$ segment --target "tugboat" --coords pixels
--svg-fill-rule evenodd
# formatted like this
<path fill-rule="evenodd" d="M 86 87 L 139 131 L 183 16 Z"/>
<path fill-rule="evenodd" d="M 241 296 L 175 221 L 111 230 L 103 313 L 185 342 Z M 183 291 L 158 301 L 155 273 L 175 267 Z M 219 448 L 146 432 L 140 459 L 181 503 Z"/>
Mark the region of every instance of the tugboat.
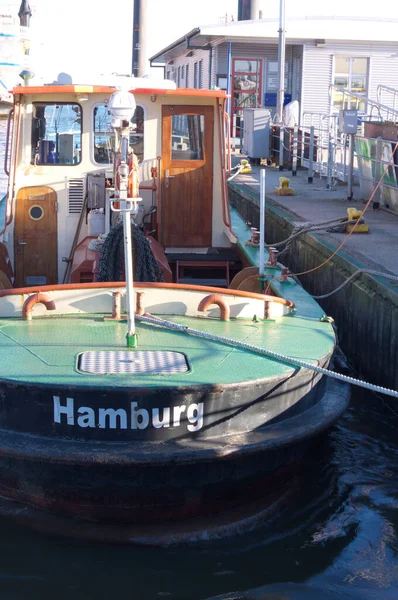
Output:
<path fill-rule="evenodd" d="M 316 440 L 336 422 L 349 402 L 348 386 L 325 376 L 336 345 L 334 329 L 320 307 L 293 278 L 287 277 L 266 250 L 244 246 L 253 233 L 236 212 L 229 208 L 227 186 L 229 162 L 225 115 L 226 93 L 219 90 L 176 89 L 170 81 L 152 86 L 147 79 L 121 78 L 106 82 L 16 87 L 9 121 L 6 158 L 8 190 L 0 205 L 2 219 L 0 251 L 0 475 L 1 511 L 43 530 L 91 538 L 145 543 L 196 538 L 201 528 L 220 534 L 246 504 L 263 497 L 285 473 L 289 478 Z M 245 282 L 253 280 L 248 255 L 264 271 L 257 290 L 248 291 Z"/>

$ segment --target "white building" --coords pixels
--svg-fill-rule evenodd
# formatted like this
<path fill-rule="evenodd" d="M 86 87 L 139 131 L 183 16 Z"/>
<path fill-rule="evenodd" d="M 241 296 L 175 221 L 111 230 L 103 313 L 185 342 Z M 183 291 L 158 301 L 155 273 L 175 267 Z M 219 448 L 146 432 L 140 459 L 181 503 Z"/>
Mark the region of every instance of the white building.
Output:
<path fill-rule="evenodd" d="M 398 20 L 383 18 L 365 18 L 359 17 L 307 17 L 286 19 L 285 32 L 285 103 L 296 99 L 299 103 L 299 125 L 307 113 L 320 113 L 329 114 L 342 107 L 342 93 L 329 87 L 334 84 L 374 100 L 378 100 L 378 86 L 383 85 L 398 89 Z M 238 126 L 243 107 L 268 107 L 275 113 L 277 93 L 279 85 L 278 70 L 278 41 L 279 19 L 260 19 L 233 22 L 195 28 L 150 58 L 151 67 L 164 65 L 166 77 L 175 81 L 179 87 L 207 88 L 215 86 L 225 89 L 232 94 L 229 109 L 231 119 L 236 114 Z M 365 100 L 357 106 L 361 111 L 369 112 Z M 391 105 L 391 99 L 385 97 L 382 102 Z"/>

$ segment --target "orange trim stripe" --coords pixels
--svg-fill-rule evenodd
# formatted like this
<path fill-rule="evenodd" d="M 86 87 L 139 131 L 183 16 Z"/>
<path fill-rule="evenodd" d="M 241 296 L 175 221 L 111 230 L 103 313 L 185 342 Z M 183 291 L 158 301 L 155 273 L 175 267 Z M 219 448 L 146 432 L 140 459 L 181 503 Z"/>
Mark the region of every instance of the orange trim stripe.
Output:
<path fill-rule="evenodd" d="M 15 95 L 37 95 L 41 94 L 45 95 L 56 94 L 85 93 L 89 94 L 94 93 L 113 93 L 117 88 L 113 86 L 95 86 L 73 85 L 51 85 L 49 86 L 22 86 L 16 87 L 11 91 Z M 154 88 L 138 88 L 129 90 L 133 93 L 152 95 L 183 96 L 218 98 L 228 98 L 226 92 L 222 90 L 204 90 L 189 88 L 170 89 Z"/>

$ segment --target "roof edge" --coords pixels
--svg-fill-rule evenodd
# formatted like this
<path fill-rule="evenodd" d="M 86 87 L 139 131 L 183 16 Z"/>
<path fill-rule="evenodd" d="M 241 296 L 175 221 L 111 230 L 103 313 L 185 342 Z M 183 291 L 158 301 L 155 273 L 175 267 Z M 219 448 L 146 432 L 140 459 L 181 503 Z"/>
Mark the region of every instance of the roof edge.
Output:
<path fill-rule="evenodd" d="M 149 57 L 149 62 L 152 63 L 152 61 L 166 53 L 171 50 L 175 48 L 179 45 L 185 42 L 187 38 L 191 38 L 201 32 L 201 28 L 197 27 L 188 32 L 183 36 L 179 38 L 169 45 L 151 57 Z"/>

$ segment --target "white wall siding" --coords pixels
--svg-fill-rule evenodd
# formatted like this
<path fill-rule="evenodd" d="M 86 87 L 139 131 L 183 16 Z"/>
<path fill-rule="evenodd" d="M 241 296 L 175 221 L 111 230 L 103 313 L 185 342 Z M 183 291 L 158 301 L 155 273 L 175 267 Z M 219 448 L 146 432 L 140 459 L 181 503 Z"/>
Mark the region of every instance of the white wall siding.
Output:
<path fill-rule="evenodd" d="M 368 91 L 368 97 L 377 101 L 377 86 L 383 84 L 398 89 L 398 59 L 390 56 L 397 53 L 396 46 L 389 44 L 373 42 L 374 43 L 326 42 L 326 47 L 318 47 L 308 44 L 304 45 L 302 96 L 302 111 L 330 112 L 329 86 L 333 81 L 333 68 L 334 56 L 360 57 L 369 58 Z"/>
<path fill-rule="evenodd" d="M 292 91 L 292 100 L 297 100 L 301 106 L 302 83 L 303 71 L 303 45 L 297 45 L 292 48 Z"/>
<path fill-rule="evenodd" d="M 329 95 L 329 86 L 332 81 L 333 54 L 329 48 L 316 47 L 315 43 L 311 45 L 304 45 L 303 56 L 303 65 L 301 101 L 301 118 L 304 112 L 314 112 L 329 113 L 330 104 Z"/>
<path fill-rule="evenodd" d="M 398 58 L 390 56 L 397 53 L 397 46 L 392 47 L 385 48 L 383 54 L 379 53 L 372 53 L 370 60 L 369 94 L 368 94 L 371 99 L 377 100 L 377 87 L 380 85 L 385 85 L 394 88 L 398 90 Z M 392 99 L 391 95 L 384 94 L 383 104 L 384 103 L 392 105 Z"/>
<path fill-rule="evenodd" d="M 187 87 L 194 87 L 194 64 L 202 62 L 202 89 L 209 88 L 209 68 L 210 52 L 205 50 L 191 50 L 192 56 L 187 57 L 186 54 L 190 51 L 186 49 L 181 55 L 173 60 L 173 62 L 166 65 L 166 71 L 171 73 L 170 79 L 171 79 L 177 83 L 178 87 L 182 88 Z M 178 83 L 178 70 L 180 67 L 180 75 L 182 67 L 184 67 L 184 79 L 180 76 L 180 80 Z M 188 73 L 189 71 L 188 81 L 186 75 L 186 66 L 189 66 Z"/>

